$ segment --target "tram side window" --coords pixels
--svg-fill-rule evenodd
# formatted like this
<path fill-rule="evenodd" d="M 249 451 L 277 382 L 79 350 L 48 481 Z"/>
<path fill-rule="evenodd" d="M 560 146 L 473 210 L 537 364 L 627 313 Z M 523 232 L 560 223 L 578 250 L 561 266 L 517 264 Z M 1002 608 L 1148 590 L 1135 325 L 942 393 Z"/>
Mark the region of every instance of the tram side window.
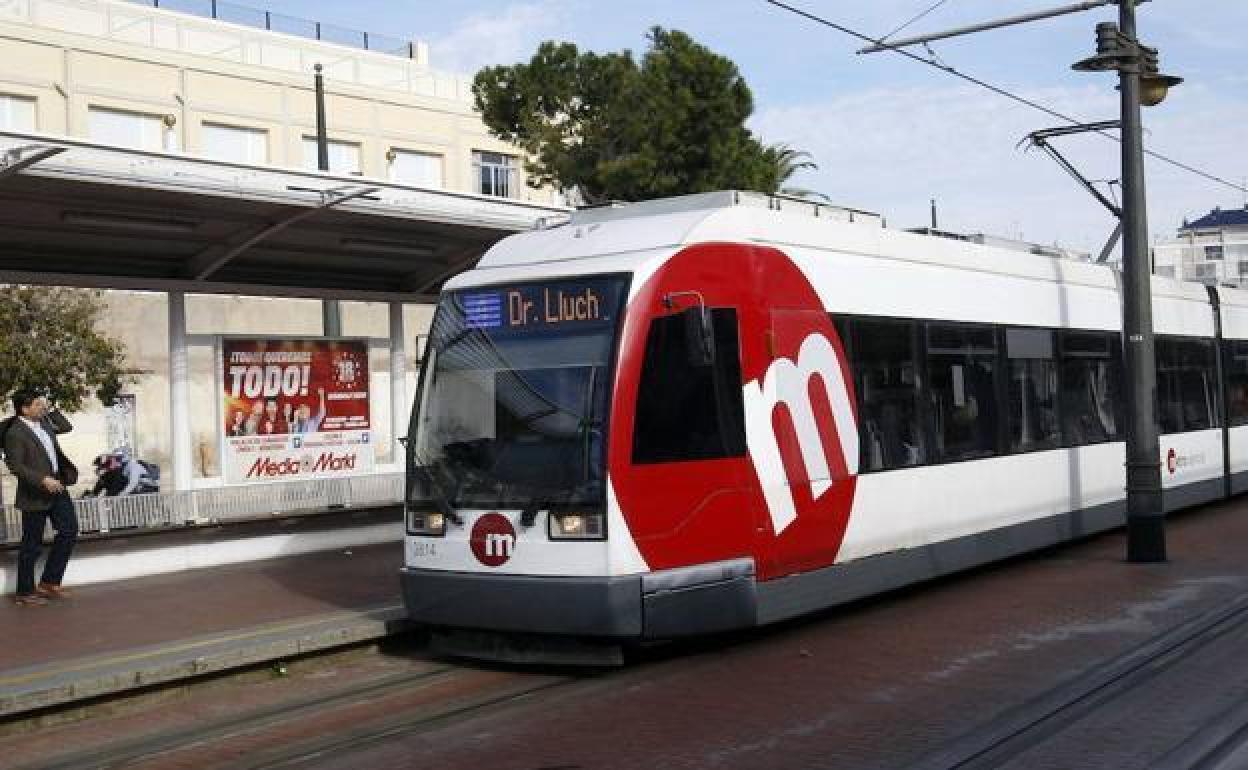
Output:
<path fill-rule="evenodd" d="M 1224 358 L 1225 376 L 1227 383 L 1227 412 L 1229 421 L 1232 426 L 1248 425 L 1248 340 L 1225 340 L 1224 345 Z"/>
<path fill-rule="evenodd" d="M 949 461 L 990 456 L 996 453 L 998 416 L 994 377 L 997 373 L 995 331 L 988 327 L 940 324 L 929 324 L 928 329 L 928 354 L 929 390 L 932 403 L 936 455 L 942 460 Z"/>
<path fill-rule="evenodd" d="M 650 323 L 637 400 L 632 458 L 635 464 L 644 464 L 744 456 L 745 452 L 743 397 L 736 311 L 732 309 L 713 309 L 712 318 L 716 353 L 714 366 L 698 366 L 690 360 L 685 319 L 678 314 L 657 318 Z"/>
<path fill-rule="evenodd" d="M 1063 443 L 1069 447 L 1115 440 L 1120 437 L 1123 414 L 1121 390 L 1122 364 L 1120 339 L 1116 333 L 1067 331 L 1061 333 L 1061 369 L 1059 379 L 1061 392 L 1059 413 L 1061 417 Z"/>
<path fill-rule="evenodd" d="M 858 402 L 861 453 L 860 468 L 866 472 L 918 465 L 927 461 L 919 414 L 919 394 L 913 321 L 855 319 L 848 331 L 838 322 L 844 340 L 849 343 Z"/>
<path fill-rule="evenodd" d="M 1212 340 L 1169 337 L 1158 337 L 1156 342 L 1157 390 L 1160 429 L 1163 434 L 1207 429 L 1216 426 L 1216 399 L 1214 386 L 1215 372 Z"/>
<path fill-rule="evenodd" d="M 1060 445 L 1060 427 L 1058 419 L 1058 376 L 1054 347 L 1054 332 L 1043 329 L 1006 328 L 1006 351 L 1009 369 L 1008 408 L 1010 452 L 1022 452 L 1053 448 Z"/>

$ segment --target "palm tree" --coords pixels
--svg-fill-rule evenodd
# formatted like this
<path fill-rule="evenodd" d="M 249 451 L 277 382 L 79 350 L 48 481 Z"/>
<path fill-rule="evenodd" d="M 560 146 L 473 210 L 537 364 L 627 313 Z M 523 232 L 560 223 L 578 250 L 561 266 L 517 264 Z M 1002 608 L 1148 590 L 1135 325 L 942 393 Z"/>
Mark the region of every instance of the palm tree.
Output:
<path fill-rule="evenodd" d="M 813 160 L 810 152 L 798 150 L 783 142 L 765 146 L 763 153 L 766 160 L 774 169 L 774 189 L 770 192 L 801 198 L 818 198 L 828 201 L 827 195 L 803 188 L 787 187 L 783 184 L 800 170 L 818 170 L 818 165 Z"/>

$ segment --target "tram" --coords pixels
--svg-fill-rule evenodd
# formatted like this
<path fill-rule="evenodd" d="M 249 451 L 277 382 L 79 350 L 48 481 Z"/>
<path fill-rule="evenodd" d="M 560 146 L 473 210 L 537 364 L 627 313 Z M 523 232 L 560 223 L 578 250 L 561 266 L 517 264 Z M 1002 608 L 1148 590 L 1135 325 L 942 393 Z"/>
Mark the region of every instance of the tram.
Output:
<path fill-rule="evenodd" d="M 497 636 L 535 634 L 554 641 L 631 643 L 724 631 L 773 622 L 1122 525 L 1125 511 L 1123 373 L 1119 274 L 1107 266 L 891 228 L 868 212 L 750 193 L 724 192 L 579 211 L 568 222 L 503 239 L 471 270 L 448 282 L 437 306 L 408 437 L 405 560 L 400 579 L 407 611 L 454 652 L 503 658 Z M 1248 488 L 1248 292 L 1153 278 L 1164 504 L 1167 511 L 1229 496 Z"/>

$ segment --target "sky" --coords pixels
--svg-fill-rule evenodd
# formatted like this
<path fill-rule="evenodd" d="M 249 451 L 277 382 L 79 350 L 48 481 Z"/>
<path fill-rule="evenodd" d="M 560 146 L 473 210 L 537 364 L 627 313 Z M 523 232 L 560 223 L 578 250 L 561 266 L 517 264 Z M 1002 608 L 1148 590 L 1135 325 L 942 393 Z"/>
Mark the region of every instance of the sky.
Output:
<path fill-rule="evenodd" d="M 962 232 L 979 232 L 1098 252 L 1113 228 L 1113 217 L 1044 153 L 1018 144 L 1029 131 L 1061 125 L 1060 120 L 890 52 L 858 56 L 859 41 L 761 0 L 359 0 L 350 4 L 320 0 L 255 0 L 250 4 L 329 23 L 429 42 L 433 69 L 471 74 L 483 66 L 527 61 L 542 40 L 570 41 L 584 50 L 645 52 L 645 32 L 654 25 L 677 29 L 735 62 L 754 93 L 755 112 L 748 125 L 766 143 L 782 142 L 811 154 L 819 169 L 794 176 L 791 185 L 819 191 L 836 203 L 881 212 L 892 227 L 928 225 L 930 199 L 936 200 L 939 227 Z M 1248 3 L 1243 0 L 1149 0 L 1138 7 L 1138 26 L 1142 42 L 1160 49 L 1161 71 L 1186 79 L 1160 106 L 1143 111 L 1146 148 L 1244 187 L 1248 185 L 1248 49 L 1242 38 L 1248 26 Z M 1069 65 L 1094 53 L 1094 26 L 1118 18 L 1116 5 L 930 44 L 940 62 L 1084 122 L 1118 118 L 1117 75 L 1072 72 Z M 789 4 L 874 37 L 884 36 L 925 11 L 935 8 L 898 35 L 921 34 L 1073 3 L 1069 0 L 789 0 Z M 1248 205 L 1246 193 L 1151 159 L 1146 161 L 1149 230 L 1153 237 L 1171 235 L 1178 226 L 1213 209 Z M 1057 139 L 1059 148 L 1092 180 L 1119 178 L 1119 144 L 1098 136 Z"/>

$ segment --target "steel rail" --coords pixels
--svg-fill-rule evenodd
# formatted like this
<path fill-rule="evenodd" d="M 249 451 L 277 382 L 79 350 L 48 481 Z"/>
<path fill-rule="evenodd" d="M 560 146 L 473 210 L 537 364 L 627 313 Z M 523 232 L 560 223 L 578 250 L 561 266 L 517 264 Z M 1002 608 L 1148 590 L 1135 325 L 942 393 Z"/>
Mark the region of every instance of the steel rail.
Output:
<path fill-rule="evenodd" d="M 431 670 L 401 674 L 361 685 L 356 685 L 323 695 L 316 695 L 291 703 L 279 704 L 231 716 L 214 722 L 155 736 L 150 736 L 58 757 L 50 763 L 41 762 L 36 766 L 44 770 L 101 770 L 126 767 L 198 744 L 208 744 L 234 736 L 254 733 L 297 721 L 309 716 L 364 701 L 406 692 L 417 686 L 432 684 L 449 679 L 468 669 L 448 664 Z M 292 757 L 309 753 L 305 745 L 290 753 Z M 413 727 L 446 715 L 439 714 L 415 723 Z M 461 711 L 471 711 L 472 705 L 464 707 Z"/>
<path fill-rule="evenodd" d="M 955 740 L 916 763 L 912 767 L 934 770 L 996 768 L 1071 727 L 1107 704 L 1139 689 L 1193 653 L 1227 633 L 1248 625 L 1248 593 L 1227 604 L 1190 620 L 1048 691 Z M 1214 728 L 1202 741 L 1193 735 L 1187 750 L 1191 755 L 1203 746 L 1207 756 L 1236 749 L 1248 728 L 1248 721 L 1233 724 L 1233 719 L 1248 720 L 1248 709 L 1233 710 L 1227 724 Z"/>

